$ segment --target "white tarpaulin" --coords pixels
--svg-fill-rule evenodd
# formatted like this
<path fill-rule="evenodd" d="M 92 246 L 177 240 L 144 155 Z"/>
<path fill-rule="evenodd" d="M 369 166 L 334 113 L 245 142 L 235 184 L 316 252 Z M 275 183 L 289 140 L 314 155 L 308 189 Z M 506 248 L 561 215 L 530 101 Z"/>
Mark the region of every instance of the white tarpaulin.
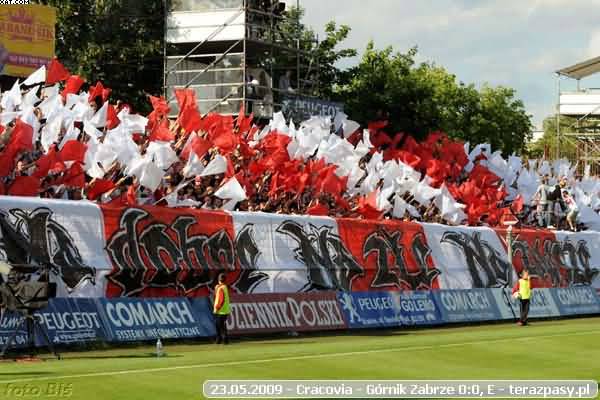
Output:
<path fill-rule="evenodd" d="M 0 258 L 12 264 L 37 265 L 50 265 L 53 279 L 58 283 L 58 296 L 87 297 L 104 297 L 105 276 L 110 271 L 111 266 L 104 250 L 104 230 L 102 212 L 96 204 L 85 201 L 46 200 L 31 198 L 0 196 L 1 228 L 1 241 Z"/>

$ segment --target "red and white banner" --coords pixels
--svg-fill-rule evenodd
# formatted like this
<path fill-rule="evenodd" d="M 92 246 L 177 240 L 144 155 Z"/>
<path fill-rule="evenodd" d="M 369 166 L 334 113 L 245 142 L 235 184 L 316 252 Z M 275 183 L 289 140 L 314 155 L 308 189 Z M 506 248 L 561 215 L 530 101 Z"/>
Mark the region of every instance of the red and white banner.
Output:
<path fill-rule="evenodd" d="M 513 268 L 508 261 L 506 230 L 394 221 L 375 221 L 257 213 L 221 212 L 198 209 L 174 209 L 162 207 L 142 207 L 132 208 L 99 206 L 91 202 L 48 200 L 10 196 L 0 198 L 0 259 L 12 264 L 50 265 L 53 279 L 59 282 L 59 296 L 112 297 L 203 297 L 209 295 L 220 272 L 226 272 L 232 292 L 240 294 L 285 293 L 337 290 L 345 291 L 495 288 L 512 286 L 523 267 L 530 269 L 536 287 L 563 287 L 587 285 L 600 289 L 600 233 L 591 231 L 576 233 L 526 229 L 513 231 Z"/>
<path fill-rule="evenodd" d="M 215 280 L 219 272 L 231 272 L 227 280 L 237 279 L 240 270 L 234 255 L 236 246 L 231 215 L 220 212 L 208 212 L 191 209 L 172 209 L 164 207 L 150 207 L 130 208 L 102 206 L 106 236 L 106 251 L 113 266 L 111 273 L 107 277 L 106 297 L 126 297 L 130 296 L 147 297 L 196 297 L 209 295 L 209 287 L 215 287 Z"/>
<path fill-rule="evenodd" d="M 431 256 L 431 250 L 422 225 L 410 222 L 353 220 L 354 219 L 337 219 L 341 241 L 340 242 L 344 270 L 342 274 L 349 276 L 348 289 L 354 291 L 426 290 L 440 288 L 440 272 L 435 261 Z"/>
<path fill-rule="evenodd" d="M 509 265 L 507 252 L 502 242 L 503 238 L 493 230 L 488 228 L 455 227 L 437 224 L 422 224 L 434 263 L 439 270 L 440 289 L 464 289 L 502 287 L 511 286 L 516 278 L 513 268 Z"/>
<path fill-rule="evenodd" d="M 347 325 L 335 293 L 330 291 L 287 294 L 265 294 L 243 295 L 232 295 L 231 312 L 227 321 L 227 328 L 233 334 L 258 333 L 289 331 L 301 331 L 345 329 Z"/>

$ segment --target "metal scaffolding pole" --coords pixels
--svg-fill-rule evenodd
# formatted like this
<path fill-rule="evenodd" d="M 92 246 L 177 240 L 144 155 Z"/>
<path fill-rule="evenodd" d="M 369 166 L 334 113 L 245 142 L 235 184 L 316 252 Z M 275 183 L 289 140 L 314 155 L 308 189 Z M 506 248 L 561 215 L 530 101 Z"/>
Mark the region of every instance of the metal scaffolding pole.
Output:
<path fill-rule="evenodd" d="M 557 140 L 556 153 L 556 159 L 560 159 L 560 111 L 560 99 L 561 91 L 560 78 L 560 74 L 557 73 L 557 95 L 556 118 L 556 136 Z"/>

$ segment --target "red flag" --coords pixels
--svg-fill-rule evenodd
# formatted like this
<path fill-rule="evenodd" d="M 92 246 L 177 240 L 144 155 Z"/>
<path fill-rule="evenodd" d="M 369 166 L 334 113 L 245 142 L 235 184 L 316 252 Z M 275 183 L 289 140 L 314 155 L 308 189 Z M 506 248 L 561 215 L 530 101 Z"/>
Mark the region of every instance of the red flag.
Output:
<path fill-rule="evenodd" d="M 109 88 L 105 88 L 100 81 L 98 81 L 95 86 L 91 86 L 89 90 L 89 94 L 88 101 L 90 102 L 92 101 L 99 96 L 100 96 L 103 102 L 106 102 L 112 90 Z"/>
<path fill-rule="evenodd" d="M 332 194 L 335 198 L 339 197 L 344 191 L 346 187 L 348 177 L 340 178 L 335 174 L 335 167 L 333 168 L 328 168 L 326 174 L 320 182 L 318 182 L 317 187 L 319 191 L 328 193 Z"/>
<path fill-rule="evenodd" d="M 58 58 L 53 58 L 48 66 L 46 80 L 46 84 L 52 85 L 58 82 L 66 80 L 70 77 L 70 72 L 56 59 Z"/>
<path fill-rule="evenodd" d="M 483 153 L 485 152 L 483 151 L 475 158 L 474 162 L 477 163 L 479 161 L 483 160 L 487 160 L 487 156 Z"/>
<path fill-rule="evenodd" d="M 17 176 L 8 190 L 8 195 L 19 196 L 38 196 L 40 189 L 40 179 L 35 177 L 29 176 Z"/>
<path fill-rule="evenodd" d="M 211 143 L 204 139 L 197 136 L 194 136 L 192 140 L 185 146 L 181 153 L 180 158 L 187 160 L 189 157 L 191 151 L 194 151 L 199 158 L 204 157 L 208 150 L 212 147 Z"/>
<path fill-rule="evenodd" d="M 149 94 L 149 98 L 151 102 L 153 109 L 156 113 L 159 116 L 163 116 L 168 114 L 170 110 L 170 109 L 166 100 L 163 96 L 157 97 L 150 95 Z"/>
<path fill-rule="evenodd" d="M 112 90 L 113 89 L 108 88 L 104 88 L 102 91 L 101 95 L 103 102 L 106 102 Z M 123 106 L 121 106 L 121 109 L 126 107 L 129 108 L 129 109 L 131 113 L 131 107 L 130 107 L 127 105 Z"/>
<path fill-rule="evenodd" d="M 137 198 L 135 185 L 129 185 L 126 194 L 126 201 L 127 205 L 132 206 L 136 206 L 137 204 Z"/>
<path fill-rule="evenodd" d="M 56 149 L 56 145 L 52 145 L 49 150 L 48 153 L 40 157 L 36 162 L 36 169 L 33 176 L 40 178 L 44 177 L 50 172 L 63 172 L 66 168 L 59 155 Z"/>
<path fill-rule="evenodd" d="M 95 200 L 103 194 L 107 192 L 115 187 L 115 183 L 111 180 L 105 179 L 96 179 L 89 187 L 87 193 L 87 198 L 90 200 Z"/>
<path fill-rule="evenodd" d="M 107 110 L 107 114 L 106 125 L 108 129 L 113 129 L 117 126 L 119 125 L 120 121 L 118 117 L 115 109 L 113 105 L 112 104 L 108 104 Z"/>
<path fill-rule="evenodd" d="M 238 132 L 241 133 L 245 133 L 249 131 L 254 117 L 252 113 L 248 118 L 246 118 L 245 113 L 245 109 L 243 103 L 242 104 L 238 115 L 237 122 Z"/>
<path fill-rule="evenodd" d="M 232 152 L 235 148 L 239 142 L 238 137 L 234 135 L 232 131 L 223 131 L 220 135 L 216 136 L 213 141 L 214 146 L 218 147 L 222 154 L 228 154 Z"/>
<path fill-rule="evenodd" d="M 98 81 L 95 86 L 90 86 L 89 91 L 88 102 L 92 102 L 96 97 L 101 96 L 104 89 L 103 84 L 99 81 Z M 105 101 L 105 99 L 102 100 Z"/>
<path fill-rule="evenodd" d="M 358 204 L 357 212 L 361 215 L 366 219 L 378 219 L 382 216 L 382 212 L 377 209 L 377 191 L 375 191 L 366 196 L 360 196 Z"/>
<path fill-rule="evenodd" d="M 63 177 L 62 182 L 65 186 L 73 188 L 85 188 L 85 172 L 82 167 L 81 163 L 75 162 L 67 171 Z"/>
<path fill-rule="evenodd" d="M 14 154 L 24 150 L 29 151 L 33 150 L 33 145 L 32 141 L 33 135 L 33 128 L 28 124 L 24 122 L 17 118 L 8 146 L 7 147 L 14 151 Z"/>
<path fill-rule="evenodd" d="M 104 204 L 111 206 L 120 207 L 127 206 L 126 195 L 127 197 L 127 195 L 126 191 L 124 191 L 117 196 L 111 199 L 107 202 Z"/>
<path fill-rule="evenodd" d="M 272 175 L 270 182 L 270 188 L 268 193 L 270 198 L 275 198 L 277 194 L 278 188 L 278 182 L 279 174 L 280 173 L 276 172 Z"/>
<path fill-rule="evenodd" d="M 0 152 L 0 176 L 5 176 L 9 175 L 11 171 L 14 167 L 14 158 L 15 154 L 4 151 L 5 152 Z"/>
<path fill-rule="evenodd" d="M 385 153 L 390 153 L 390 155 L 384 158 L 384 162 L 391 159 L 395 159 L 399 160 L 415 169 L 417 168 L 421 162 L 421 158 L 413 154 L 403 150 L 391 150 Z"/>
<path fill-rule="evenodd" d="M 327 216 L 329 213 L 329 207 L 320 203 L 317 199 L 313 205 L 312 205 L 306 210 L 307 214 L 311 215 L 320 216 Z"/>
<path fill-rule="evenodd" d="M 427 161 L 427 165 L 426 174 L 432 179 L 431 186 L 435 187 L 439 187 L 446 179 L 450 174 L 450 165 L 443 161 L 436 159 L 432 158 Z"/>
<path fill-rule="evenodd" d="M 68 140 L 65 144 L 59 154 L 62 161 L 76 161 L 80 163 L 84 163 L 85 154 L 87 150 L 87 145 L 83 143 L 76 140 Z"/>
<path fill-rule="evenodd" d="M 64 88 L 61 94 L 64 98 L 66 98 L 68 94 L 75 94 L 79 91 L 81 87 L 85 82 L 82 78 L 77 75 L 73 75 L 68 78 Z"/>
<path fill-rule="evenodd" d="M 197 108 L 196 95 L 195 91 L 192 89 L 175 89 L 175 95 L 179 106 L 180 114 L 183 109 L 191 106 L 192 107 Z"/>
<path fill-rule="evenodd" d="M 225 156 L 225 157 L 227 161 L 227 168 L 225 174 L 225 178 L 230 178 L 234 176 L 235 176 L 235 168 L 233 163 L 230 157 L 229 156 Z"/>
<path fill-rule="evenodd" d="M 152 129 L 149 137 L 149 141 L 160 141 L 169 142 L 174 141 L 175 137 L 174 133 L 170 131 L 169 126 L 169 120 L 165 118 L 157 125 Z"/>
<path fill-rule="evenodd" d="M 519 194 L 513 201 L 511 205 L 511 207 L 512 211 L 516 214 L 520 214 L 523 210 L 524 206 L 524 201 L 523 197 Z"/>
<path fill-rule="evenodd" d="M 188 134 L 194 131 L 199 131 L 202 126 L 202 120 L 199 112 L 196 106 L 187 106 L 182 109 L 179 115 L 179 124 L 185 131 Z"/>

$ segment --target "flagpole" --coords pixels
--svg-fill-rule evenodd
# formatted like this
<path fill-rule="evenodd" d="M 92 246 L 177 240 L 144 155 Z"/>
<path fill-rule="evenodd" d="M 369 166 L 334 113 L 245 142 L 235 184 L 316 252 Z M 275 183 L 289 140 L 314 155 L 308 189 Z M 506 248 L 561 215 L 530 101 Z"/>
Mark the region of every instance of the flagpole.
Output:
<path fill-rule="evenodd" d="M 185 187 L 196 178 L 191 178 L 189 179 L 178 186 L 173 190 L 176 192 L 177 192 Z M 156 205 L 170 195 L 170 193 L 166 195 L 160 198 L 160 199 L 153 203 L 153 205 Z"/>

